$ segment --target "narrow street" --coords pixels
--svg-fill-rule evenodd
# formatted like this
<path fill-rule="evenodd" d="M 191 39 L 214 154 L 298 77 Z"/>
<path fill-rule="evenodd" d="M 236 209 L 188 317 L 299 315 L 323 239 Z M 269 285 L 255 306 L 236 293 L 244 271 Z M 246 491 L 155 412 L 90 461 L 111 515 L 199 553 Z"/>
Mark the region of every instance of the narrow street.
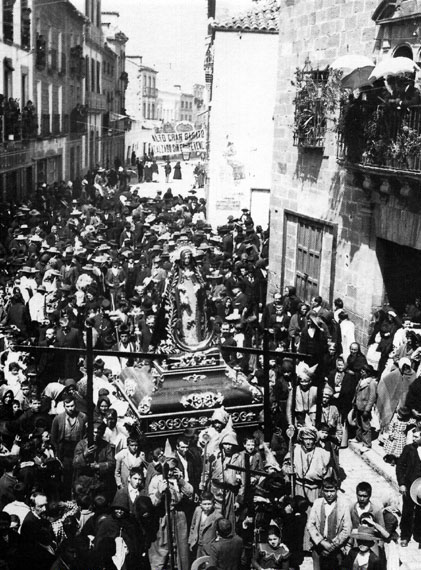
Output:
<path fill-rule="evenodd" d="M 195 183 L 194 170 L 200 159 L 192 159 L 188 161 L 181 161 L 182 180 L 175 180 L 172 178 L 173 172 L 172 172 L 168 183 L 165 182 L 164 165 L 164 161 L 157 161 L 159 171 L 158 178 L 158 182 L 144 182 L 136 185 L 137 174 L 133 174 L 130 182 L 131 186 L 131 190 L 137 189 L 140 197 L 147 197 L 154 198 L 159 190 L 164 194 L 167 189 L 171 187 L 173 195 L 179 195 L 186 196 L 193 187 Z M 196 195 L 199 199 L 206 196 L 203 188 L 196 188 Z M 171 160 L 171 165 L 173 169 L 177 161 Z"/>
<path fill-rule="evenodd" d="M 362 481 L 367 481 L 372 485 L 373 491 L 373 499 L 378 503 L 383 503 L 388 496 L 398 494 L 394 488 L 378 474 L 356 453 L 349 448 L 340 451 L 340 462 L 345 471 L 347 476 L 342 484 L 342 488 L 350 502 L 356 500 L 355 491 L 357 484 Z M 402 570 L 419 570 L 420 566 L 420 552 L 418 549 L 418 544 L 411 540 L 408 547 L 400 549 L 401 562 L 407 566 L 402 566 Z M 306 558 L 300 570 L 312 570 L 313 567 L 311 558 Z"/>

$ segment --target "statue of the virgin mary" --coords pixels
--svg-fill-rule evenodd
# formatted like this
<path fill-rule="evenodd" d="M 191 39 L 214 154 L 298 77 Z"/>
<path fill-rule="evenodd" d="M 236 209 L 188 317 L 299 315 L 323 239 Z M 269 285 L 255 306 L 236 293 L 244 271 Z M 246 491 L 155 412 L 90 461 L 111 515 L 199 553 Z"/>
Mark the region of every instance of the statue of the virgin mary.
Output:
<path fill-rule="evenodd" d="M 201 273 L 195 262 L 195 248 L 189 244 L 182 244 L 173 254 L 173 268 L 168 277 L 163 299 L 167 320 L 167 340 L 181 350 L 190 351 L 204 350 L 209 347 L 213 336 L 212 327 L 207 314 L 207 299 L 205 282 Z"/>

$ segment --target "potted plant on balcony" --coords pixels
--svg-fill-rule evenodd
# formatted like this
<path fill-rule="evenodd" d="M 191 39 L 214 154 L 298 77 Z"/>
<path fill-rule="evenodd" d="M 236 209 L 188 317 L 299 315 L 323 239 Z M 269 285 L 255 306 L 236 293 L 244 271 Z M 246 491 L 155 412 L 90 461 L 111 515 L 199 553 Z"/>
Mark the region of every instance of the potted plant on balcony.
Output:
<path fill-rule="evenodd" d="M 403 125 L 400 133 L 397 138 L 401 149 L 402 158 L 404 158 L 406 162 L 406 166 L 411 170 L 415 168 L 416 164 L 419 159 L 421 151 L 421 134 L 412 128 L 407 125 Z"/>

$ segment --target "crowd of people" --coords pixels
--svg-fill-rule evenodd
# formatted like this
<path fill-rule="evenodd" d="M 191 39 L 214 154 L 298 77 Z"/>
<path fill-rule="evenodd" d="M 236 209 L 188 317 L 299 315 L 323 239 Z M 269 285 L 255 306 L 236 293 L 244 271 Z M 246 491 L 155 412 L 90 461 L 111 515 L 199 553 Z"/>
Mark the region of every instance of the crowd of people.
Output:
<path fill-rule="evenodd" d="M 376 312 L 366 356 L 355 338 L 355 328 L 341 299 L 337 298 L 332 309 L 316 294 L 309 304 L 299 298 L 293 285 L 267 301 L 269 231 L 255 224 L 247 208 L 215 229 L 206 221 L 206 201 L 192 188 L 185 197 L 166 191 L 148 199 L 130 184 L 126 169 L 118 165 L 111 172 L 99 167 L 78 181 L 38 187 L 25 203 L 4 203 L 0 213 L 0 378 L 0 559 L 3 569 L 65 570 L 151 570 L 203 568 L 223 570 L 299 569 L 307 555 L 312 555 L 314 570 L 399 570 L 398 544 L 407 546 L 412 537 L 421 544 L 421 458 L 420 339 L 413 325 L 421 322 L 421 299 L 408 306 L 402 319 L 390 308 Z M 168 329 L 163 324 L 163 304 L 177 264 L 184 288 L 175 294 L 182 308 L 176 340 L 200 346 L 207 339 L 219 347 L 227 366 L 242 373 L 249 383 L 264 389 L 263 360 L 235 348 L 262 347 L 264 331 L 268 331 L 271 350 L 280 354 L 269 361 L 270 418 L 261 414 L 254 430 L 236 430 L 231 415 L 222 407 L 216 408 L 205 428 L 194 421 L 170 442 L 145 437 L 118 387 L 119 374 L 127 367 L 147 367 L 151 361 L 125 355 L 119 359 L 119 370 L 108 366 L 107 357 L 95 359 L 93 366 L 93 440 L 87 437 L 88 392 L 85 350 L 88 326 L 96 349 L 156 354 L 168 341 Z M 373 429 L 380 433 L 388 463 L 394 463 L 403 501 L 402 508 L 391 496 L 383 506 L 372 501 L 370 483 L 362 481 L 356 488 L 356 499 L 339 493 L 345 476 L 339 454 L 351 438 L 358 440 L 362 454 L 371 448 Z M 190 282 L 211 332 L 192 334 L 191 306 L 180 300 Z M 266 422 L 270 422 L 271 440 L 265 442 Z M 185 246 L 177 262 L 173 254 Z"/>

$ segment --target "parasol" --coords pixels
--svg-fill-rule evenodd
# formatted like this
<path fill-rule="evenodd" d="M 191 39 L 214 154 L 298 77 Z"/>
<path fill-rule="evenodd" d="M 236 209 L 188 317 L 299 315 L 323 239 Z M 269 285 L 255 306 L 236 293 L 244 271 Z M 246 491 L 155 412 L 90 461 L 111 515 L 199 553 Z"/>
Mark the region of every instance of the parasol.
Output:
<path fill-rule="evenodd" d="M 419 66 L 412 60 L 406 57 L 395 57 L 397 58 L 387 57 L 377 64 L 369 76 L 369 80 L 373 81 L 382 77 L 397 76 L 407 73 L 412 73 L 420 70 Z"/>
<path fill-rule="evenodd" d="M 331 65 L 330 68 L 337 70 L 342 70 L 343 73 L 341 81 L 341 88 L 348 88 L 354 90 L 370 83 L 369 77 L 375 66 L 371 60 L 366 56 L 355 54 L 348 54 L 337 58 Z"/>

